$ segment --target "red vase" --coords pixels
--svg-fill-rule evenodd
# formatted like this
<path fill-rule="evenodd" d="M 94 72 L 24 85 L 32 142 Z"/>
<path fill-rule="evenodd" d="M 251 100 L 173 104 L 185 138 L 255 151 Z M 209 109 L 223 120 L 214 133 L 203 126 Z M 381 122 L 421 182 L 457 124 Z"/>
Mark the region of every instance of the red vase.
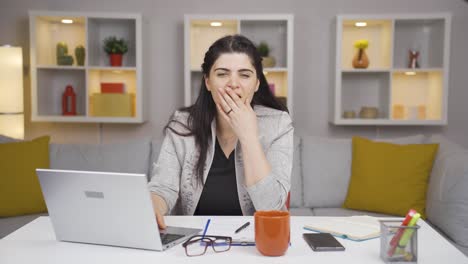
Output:
<path fill-rule="evenodd" d="M 123 55 L 121 54 L 110 54 L 110 62 L 111 66 L 117 67 L 122 66 L 122 59 Z"/>
<path fill-rule="evenodd" d="M 71 85 L 67 85 L 67 86 L 62 96 L 62 115 L 68 116 L 71 115 L 76 115 L 76 95 Z"/>

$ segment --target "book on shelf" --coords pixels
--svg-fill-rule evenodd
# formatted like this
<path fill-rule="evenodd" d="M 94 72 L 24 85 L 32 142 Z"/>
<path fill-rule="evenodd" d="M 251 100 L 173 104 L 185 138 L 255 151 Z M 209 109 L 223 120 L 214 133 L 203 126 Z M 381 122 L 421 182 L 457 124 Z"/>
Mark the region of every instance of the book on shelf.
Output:
<path fill-rule="evenodd" d="M 380 226 L 378 218 L 369 216 L 352 216 L 348 217 L 338 217 L 318 219 L 312 223 L 305 225 L 304 229 L 311 231 L 319 232 L 324 233 L 329 233 L 335 236 L 355 241 L 362 241 L 379 237 L 380 235 Z"/>
<path fill-rule="evenodd" d="M 101 83 L 101 93 L 125 93 L 125 84 L 123 83 Z"/>

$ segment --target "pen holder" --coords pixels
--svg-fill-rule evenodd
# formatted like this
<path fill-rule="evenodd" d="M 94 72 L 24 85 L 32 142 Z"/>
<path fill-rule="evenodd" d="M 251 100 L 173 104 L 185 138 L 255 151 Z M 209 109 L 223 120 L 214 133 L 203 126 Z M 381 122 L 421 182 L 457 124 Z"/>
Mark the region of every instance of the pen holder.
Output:
<path fill-rule="evenodd" d="M 412 226 L 401 226 L 402 221 L 396 220 L 387 220 L 383 221 L 380 221 L 381 237 L 381 241 L 380 256 L 385 263 L 417 263 L 418 256 L 417 247 L 417 235 L 419 227 L 418 225 Z"/>

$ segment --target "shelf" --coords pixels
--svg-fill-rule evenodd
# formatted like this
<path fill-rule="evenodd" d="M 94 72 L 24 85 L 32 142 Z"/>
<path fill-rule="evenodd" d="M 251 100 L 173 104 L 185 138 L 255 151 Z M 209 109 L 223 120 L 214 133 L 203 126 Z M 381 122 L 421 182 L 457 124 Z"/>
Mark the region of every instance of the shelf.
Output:
<path fill-rule="evenodd" d="M 334 123 L 337 125 L 361 126 L 378 125 L 384 125 L 389 126 L 393 125 L 398 126 L 431 126 L 431 125 L 435 126 L 446 125 L 446 121 L 436 120 L 401 120 L 379 119 L 361 119 L 357 118 L 353 119 L 346 119 L 340 118 Z"/>
<path fill-rule="evenodd" d="M 222 37 L 227 35 L 238 34 L 238 22 L 235 20 L 211 19 L 197 19 L 190 22 L 191 31 L 190 32 L 190 41 L 191 45 L 190 48 L 190 69 L 193 70 L 201 69 L 205 53 L 214 41 Z M 211 22 L 217 22 L 221 23 L 221 26 L 211 26 Z"/>
<path fill-rule="evenodd" d="M 76 106 L 77 114 L 84 116 L 86 115 L 86 93 L 85 70 L 77 70 L 75 71 L 59 69 L 38 69 L 37 74 L 37 86 L 38 88 L 37 93 L 38 115 L 62 115 L 62 95 L 68 85 L 72 86 L 76 95 Z M 69 118 L 67 116 L 63 118 Z"/>
<path fill-rule="evenodd" d="M 65 15 L 63 16 L 37 16 L 34 18 L 35 30 L 31 40 L 36 49 L 37 52 L 31 55 L 38 65 L 49 66 L 53 66 L 57 65 L 56 46 L 58 42 L 65 42 L 68 47 L 68 55 L 72 55 L 74 60 L 73 65 L 76 65 L 76 60 L 74 52 L 76 46 L 81 45 L 85 46 L 86 40 L 85 27 L 86 29 L 85 18 L 81 16 L 69 16 Z M 60 21 L 65 18 L 68 19 L 72 19 L 74 23 L 70 24 L 65 24 Z"/>
<path fill-rule="evenodd" d="M 35 11 L 30 11 L 31 67 L 31 120 L 43 122 L 112 123 L 141 123 L 145 121 L 143 106 L 144 93 L 142 76 L 142 45 L 141 41 L 142 27 L 142 17 L 138 14 L 61 12 Z M 108 57 L 103 48 L 103 40 L 110 36 L 114 36 L 125 39 L 128 43 L 128 52 L 123 55 L 123 67 L 110 67 Z M 62 95 L 67 85 L 72 85 L 76 96 L 77 116 L 62 116 Z M 68 48 L 68 54 L 73 56 L 75 63 L 71 65 L 57 65 L 56 56 L 56 44 L 61 41 L 67 42 Z M 102 82 L 111 83 L 122 83 L 126 86 L 123 94 L 101 93 L 101 86 Z M 83 66 L 77 66 L 74 51 L 75 45 L 83 45 L 85 49 L 85 62 Z M 59 21 L 64 18 L 70 18 L 74 20 L 74 24 L 64 24 Z"/>
<path fill-rule="evenodd" d="M 390 72 L 390 69 L 381 69 L 376 68 L 372 69 L 342 69 L 341 72 L 344 73 L 386 73 Z"/>
<path fill-rule="evenodd" d="M 392 43 L 391 45 L 392 33 L 392 20 L 364 19 L 360 20 L 350 19 L 352 20 L 344 19 L 342 23 L 341 44 L 341 69 L 352 69 L 352 61 L 357 51 L 353 44 L 358 40 L 363 39 L 369 40 L 369 46 L 365 51 L 369 58 L 369 69 L 390 68 L 391 66 L 391 51 Z M 367 22 L 367 27 L 356 27 L 355 22 Z"/>
<path fill-rule="evenodd" d="M 442 73 L 440 72 L 434 71 L 432 72 L 419 72 L 415 75 L 408 76 L 403 73 L 393 73 L 392 91 L 391 95 L 392 115 L 393 118 L 394 106 L 396 105 L 400 105 L 400 113 L 396 115 L 402 119 L 419 119 L 438 120 L 442 119 L 443 105 L 443 92 Z M 418 117 L 418 107 L 422 107 L 421 111 L 424 112 Z"/>
<path fill-rule="evenodd" d="M 389 73 L 370 72 L 372 73 L 362 73 L 358 74 L 348 73 L 342 73 L 342 85 L 341 115 L 345 111 L 354 111 L 358 117 L 361 107 L 378 107 L 379 117 L 384 118 L 388 118 L 389 108 Z"/>
<path fill-rule="evenodd" d="M 276 61 L 276 67 L 287 67 L 287 21 L 283 20 L 240 20 L 240 33 L 250 39 L 256 45 L 263 41 L 269 44 L 270 50 L 270 56 L 274 57 Z"/>
<path fill-rule="evenodd" d="M 136 67 L 136 21 L 133 19 L 100 18 L 88 18 L 88 39 L 89 37 L 88 48 L 89 53 L 88 57 L 90 66 L 110 66 L 109 57 L 103 47 L 104 41 L 107 37 L 114 36 L 119 39 L 122 38 L 128 42 L 128 52 L 123 55 L 123 65 L 126 67 Z"/>
<path fill-rule="evenodd" d="M 448 65 L 451 15 L 447 14 L 408 14 L 394 15 L 341 15 L 337 17 L 337 29 L 335 86 L 331 98 L 332 109 L 329 121 L 337 125 L 447 125 L 447 102 L 449 69 Z M 356 50 L 352 44 L 359 39 L 365 39 L 369 41 L 369 46 L 366 51 L 370 61 L 369 67 L 365 69 L 353 69 L 352 60 Z M 353 111 L 358 117 L 362 106 L 375 107 L 380 111 L 377 119 L 345 119 L 342 114 L 346 111 Z M 419 50 L 418 67 L 409 67 L 409 49 Z M 356 22 L 367 22 L 365 27 L 357 27 Z"/>
<path fill-rule="evenodd" d="M 394 67 L 399 68 L 403 68 L 408 66 L 409 58 L 409 50 L 414 50 L 419 51 L 419 55 L 418 60 L 420 67 L 443 67 L 444 43 L 445 32 L 444 31 L 444 20 L 440 18 L 436 19 L 425 19 L 421 20 L 409 19 L 401 19 L 395 21 L 395 30 Z"/>
<path fill-rule="evenodd" d="M 86 68 L 83 66 L 68 66 L 50 65 L 39 65 L 38 64 L 37 69 L 49 69 L 66 70 L 83 70 Z"/>
<path fill-rule="evenodd" d="M 186 15 L 184 27 L 185 36 L 184 55 L 185 67 L 184 74 L 185 78 L 184 105 L 189 106 L 193 104 L 197 98 L 199 93 L 202 76 L 201 66 L 205 54 L 209 47 L 218 39 L 227 35 L 237 34 L 241 34 L 247 37 L 256 45 L 263 41 L 269 45 L 270 49 L 270 56 L 274 57 L 276 62 L 274 67 L 263 68 L 263 72 L 268 82 L 274 84 L 275 96 L 288 107 L 290 115 L 292 115 L 293 73 L 293 16 L 289 14 L 257 14 L 197 15 Z M 213 27 L 209 24 L 214 21 L 221 22 L 223 26 L 217 27 Z"/>

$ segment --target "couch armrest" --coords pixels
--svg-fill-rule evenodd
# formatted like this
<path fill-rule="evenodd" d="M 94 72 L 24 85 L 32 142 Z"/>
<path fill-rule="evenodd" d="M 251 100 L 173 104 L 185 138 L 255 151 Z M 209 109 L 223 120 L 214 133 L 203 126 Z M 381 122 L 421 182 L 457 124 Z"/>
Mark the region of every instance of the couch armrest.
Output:
<path fill-rule="evenodd" d="M 428 219 L 431 223 L 435 225 L 451 239 L 458 244 L 462 246 L 468 247 L 468 154 L 468 150 L 464 149 L 460 146 L 453 143 L 440 136 L 436 138 L 440 146 L 433 168 L 430 179 L 427 195 L 426 211 Z"/>

